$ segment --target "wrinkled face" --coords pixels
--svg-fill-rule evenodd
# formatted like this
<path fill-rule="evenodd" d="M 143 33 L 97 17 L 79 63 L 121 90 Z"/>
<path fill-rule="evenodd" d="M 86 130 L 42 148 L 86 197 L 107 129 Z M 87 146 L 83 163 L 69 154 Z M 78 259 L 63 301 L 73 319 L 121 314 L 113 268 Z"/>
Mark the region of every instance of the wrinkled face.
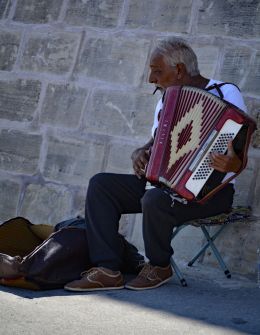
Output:
<path fill-rule="evenodd" d="M 150 69 L 149 82 L 154 84 L 154 85 L 162 90 L 162 91 L 166 89 L 167 87 L 180 84 L 178 80 L 178 70 L 176 66 L 171 66 L 166 63 L 163 56 L 156 53 L 152 55 L 150 62 Z"/>

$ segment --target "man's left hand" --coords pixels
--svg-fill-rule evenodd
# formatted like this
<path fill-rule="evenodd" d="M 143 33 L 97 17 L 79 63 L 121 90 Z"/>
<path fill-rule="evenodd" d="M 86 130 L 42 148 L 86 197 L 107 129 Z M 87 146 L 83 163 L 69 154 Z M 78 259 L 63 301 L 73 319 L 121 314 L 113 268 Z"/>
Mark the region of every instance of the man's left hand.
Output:
<path fill-rule="evenodd" d="M 235 173 L 239 171 L 242 163 L 240 159 L 236 154 L 234 150 L 232 145 L 232 141 L 231 140 L 228 144 L 228 149 L 226 154 L 212 153 L 210 159 L 211 157 L 211 167 L 216 170 L 222 172 L 233 172 Z"/>

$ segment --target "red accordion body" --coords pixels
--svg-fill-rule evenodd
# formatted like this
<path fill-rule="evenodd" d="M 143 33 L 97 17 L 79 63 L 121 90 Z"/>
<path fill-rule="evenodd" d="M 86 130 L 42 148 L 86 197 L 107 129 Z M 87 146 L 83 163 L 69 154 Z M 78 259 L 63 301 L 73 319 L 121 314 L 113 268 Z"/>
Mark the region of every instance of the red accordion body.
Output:
<path fill-rule="evenodd" d="M 173 86 L 166 90 L 163 106 L 157 131 L 149 162 L 146 171 L 146 178 L 152 182 L 165 184 L 177 193 L 188 200 L 194 200 L 201 196 L 200 192 L 214 171 L 209 165 L 211 152 L 226 153 L 228 142 L 239 135 L 245 137 L 242 139 L 243 145 L 243 169 L 246 164 L 246 156 L 251 135 L 256 127 L 255 122 L 245 113 L 233 105 L 204 90 L 187 86 Z M 216 191 L 222 187 L 217 186 Z"/>

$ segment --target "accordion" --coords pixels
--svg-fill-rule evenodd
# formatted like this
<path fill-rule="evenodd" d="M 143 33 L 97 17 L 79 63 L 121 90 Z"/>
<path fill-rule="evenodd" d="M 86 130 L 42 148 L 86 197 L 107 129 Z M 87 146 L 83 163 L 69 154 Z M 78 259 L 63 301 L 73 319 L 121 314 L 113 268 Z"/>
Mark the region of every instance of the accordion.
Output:
<path fill-rule="evenodd" d="M 256 127 L 254 120 L 235 106 L 202 89 L 188 86 L 172 86 L 166 90 L 158 128 L 156 134 L 149 162 L 146 168 L 146 178 L 153 184 L 163 184 L 170 188 L 184 198 L 188 200 L 203 201 L 208 198 L 219 190 L 245 168 L 247 159 L 247 152 L 251 136 Z M 228 141 L 233 141 L 232 143 L 235 151 L 239 156 L 242 161 L 242 166 L 238 173 L 234 174 L 222 183 L 226 173 L 219 172 L 210 167 L 210 153 L 215 152 L 224 154 L 227 150 Z"/>

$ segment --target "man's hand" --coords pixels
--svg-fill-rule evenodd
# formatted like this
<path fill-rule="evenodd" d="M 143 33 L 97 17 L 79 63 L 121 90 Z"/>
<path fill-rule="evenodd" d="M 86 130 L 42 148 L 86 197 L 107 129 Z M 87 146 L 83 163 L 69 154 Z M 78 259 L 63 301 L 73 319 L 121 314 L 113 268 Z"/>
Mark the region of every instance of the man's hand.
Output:
<path fill-rule="evenodd" d="M 144 148 L 138 148 L 140 149 L 136 149 L 132 154 L 131 157 L 133 165 L 134 172 L 137 177 L 140 178 L 145 175 L 145 168 L 147 163 L 148 163 L 150 156 L 150 152 L 148 149 Z"/>
<path fill-rule="evenodd" d="M 235 173 L 239 171 L 242 163 L 240 159 L 236 154 L 234 150 L 232 145 L 232 141 L 231 140 L 228 144 L 228 150 L 226 154 L 225 155 L 216 153 L 212 153 L 210 159 L 211 157 L 211 167 L 221 172 L 233 172 Z"/>

